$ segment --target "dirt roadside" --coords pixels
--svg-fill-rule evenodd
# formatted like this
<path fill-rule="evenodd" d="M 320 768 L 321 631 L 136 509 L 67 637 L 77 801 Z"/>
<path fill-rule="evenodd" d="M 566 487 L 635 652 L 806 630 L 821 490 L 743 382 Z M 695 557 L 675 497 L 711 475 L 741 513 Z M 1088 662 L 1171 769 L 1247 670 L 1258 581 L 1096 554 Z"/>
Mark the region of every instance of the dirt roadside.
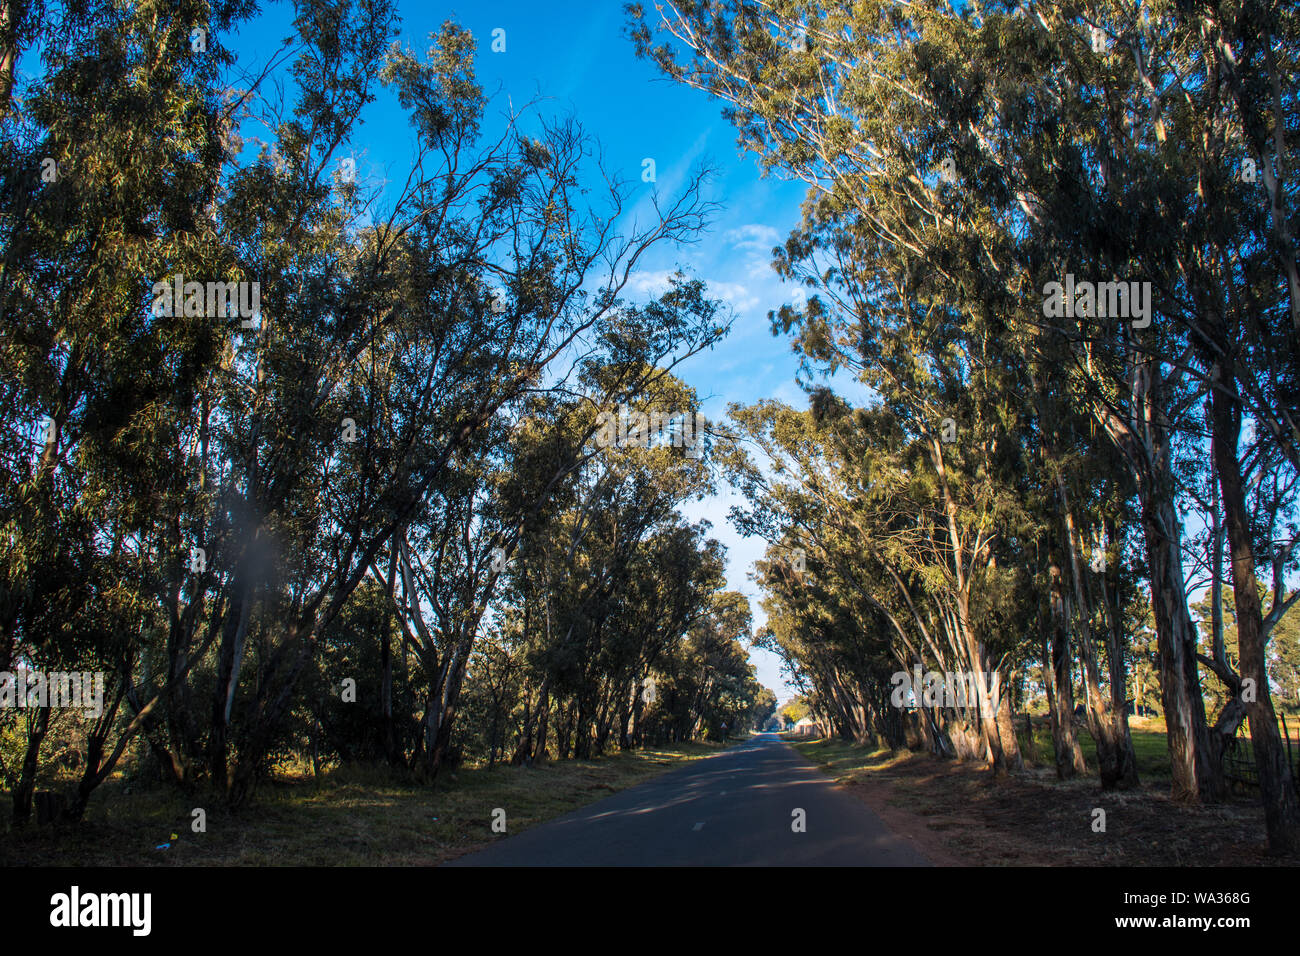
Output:
<path fill-rule="evenodd" d="M 1103 793 L 1095 777 L 1061 782 L 1046 768 L 1030 768 L 1011 778 L 995 779 L 989 769 L 913 754 L 873 757 L 868 765 L 845 770 L 808 753 L 847 790 L 872 808 L 892 831 L 912 842 L 938 866 L 1297 866 L 1300 855 L 1271 856 L 1266 849 L 1262 809 L 1251 796 L 1237 796 L 1220 805 L 1191 807 L 1174 804 L 1160 783 L 1146 784 L 1139 791 Z M 1105 831 L 1096 828 L 1102 819 L 1096 810 L 1104 810 Z"/>

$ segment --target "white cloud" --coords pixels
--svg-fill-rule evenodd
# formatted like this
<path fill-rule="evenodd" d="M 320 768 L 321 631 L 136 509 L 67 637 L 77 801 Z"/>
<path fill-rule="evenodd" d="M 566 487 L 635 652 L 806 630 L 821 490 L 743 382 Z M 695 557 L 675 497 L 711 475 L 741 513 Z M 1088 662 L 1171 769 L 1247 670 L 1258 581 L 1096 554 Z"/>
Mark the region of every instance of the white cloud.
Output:
<path fill-rule="evenodd" d="M 759 304 L 759 298 L 745 284 L 716 280 L 706 280 L 707 289 L 710 295 L 723 300 L 739 313 L 747 312 Z"/>
<path fill-rule="evenodd" d="M 647 270 L 637 272 L 629 276 L 625 291 L 634 296 L 643 296 L 647 298 L 653 298 L 668 290 L 674 270 Z"/>
<path fill-rule="evenodd" d="M 705 278 L 706 293 L 710 298 L 721 299 L 739 313 L 745 313 L 759 305 L 759 298 L 746 284 Z M 633 298 L 653 298 L 669 290 L 673 270 L 644 270 L 629 277 L 625 292 Z"/>
<path fill-rule="evenodd" d="M 724 236 L 724 240 L 739 249 L 753 250 L 767 256 L 772 248 L 779 243 L 780 233 L 773 227 L 761 224 L 747 224 L 728 231 Z"/>

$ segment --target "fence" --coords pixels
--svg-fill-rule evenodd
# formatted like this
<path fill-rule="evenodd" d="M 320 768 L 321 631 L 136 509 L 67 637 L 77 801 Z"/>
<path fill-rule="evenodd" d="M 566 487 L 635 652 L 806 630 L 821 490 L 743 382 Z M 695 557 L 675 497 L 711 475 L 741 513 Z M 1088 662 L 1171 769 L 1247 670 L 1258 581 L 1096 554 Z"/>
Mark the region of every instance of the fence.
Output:
<path fill-rule="evenodd" d="M 1242 788 L 1258 788 L 1259 781 L 1252 741 L 1249 737 L 1247 722 L 1243 720 L 1237 734 L 1223 752 L 1223 768 L 1225 776 L 1231 785 Z M 1280 715 L 1280 732 L 1285 746 L 1287 763 L 1291 767 L 1293 784 L 1300 793 L 1300 737 L 1293 741 L 1284 715 Z"/>

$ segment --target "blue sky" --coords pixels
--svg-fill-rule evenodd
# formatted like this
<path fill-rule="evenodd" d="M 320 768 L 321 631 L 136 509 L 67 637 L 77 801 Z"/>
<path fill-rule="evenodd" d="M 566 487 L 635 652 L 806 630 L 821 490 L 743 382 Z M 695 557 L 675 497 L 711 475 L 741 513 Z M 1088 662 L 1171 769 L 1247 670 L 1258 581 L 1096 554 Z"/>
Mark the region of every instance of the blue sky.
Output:
<path fill-rule="evenodd" d="M 600 144 L 607 165 L 640 186 L 643 159 L 655 160 L 657 182 L 645 185 L 639 209 L 644 223 L 652 188 L 669 197 L 697 164 L 707 160 L 717 169 L 709 197 L 723 204 L 703 242 L 677 249 L 663 248 L 645 260 L 635 283 L 640 292 L 652 292 L 679 264 L 706 281 L 713 296 L 727 301 L 737 316 L 730 336 L 714 350 L 694 357 L 678 367 L 678 374 L 699 393 L 707 417 L 723 418 L 727 404 L 773 397 L 801 407 L 806 401 L 795 381 L 797 363 L 787 338 L 772 336 L 766 314 L 790 299 L 790 289 L 778 280 L 770 265 L 770 253 L 797 221 L 805 185 L 760 176 L 755 157 L 741 154 L 720 103 L 702 93 L 662 80 L 651 65 L 636 58 L 624 31 L 621 1 L 565 6 L 505 1 L 478 5 L 405 2 L 401 7 L 401 43 L 421 55 L 442 22 L 450 18 L 472 31 L 479 44 L 475 71 L 486 93 L 496 95 L 490 114 L 542 97 L 540 112 L 547 117 L 573 115 Z M 414 133 L 394 97 L 381 93 L 350 145 L 360 179 L 402 181 L 414 151 Z M 762 540 L 742 538 L 726 520 L 730 505 L 743 501 L 723 485 L 716 496 L 682 509 L 689 519 L 709 519 L 713 535 L 728 548 L 728 585 L 749 595 L 757 627 L 764 621 L 751 571 L 765 548 Z M 227 42 L 247 70 L 264 63 L 291 29 L 291 5 L 277 4 Z M 766 651 L 750 650 L 760 680 L 783 701 L 793 694 L 781 674 L 779 659 Z M 491 52 L 494 29 L 505 29 L 505 53 Z"/>

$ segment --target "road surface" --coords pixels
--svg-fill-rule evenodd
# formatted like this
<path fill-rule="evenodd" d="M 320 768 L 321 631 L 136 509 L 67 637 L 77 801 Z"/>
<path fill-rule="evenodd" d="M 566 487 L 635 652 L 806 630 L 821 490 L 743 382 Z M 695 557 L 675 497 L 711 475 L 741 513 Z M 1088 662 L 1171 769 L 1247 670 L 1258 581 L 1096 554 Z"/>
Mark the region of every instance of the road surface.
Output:
<path fill-rule="evenodd" d="M 677 769 L 520 834 L 503 836 L 492 846 L 449 862 L 449 866 L 924 866 L 931 865 L 912 845 L 891 833 L 864 803 L 841 789 L 776 735 L 760 735 L 745 743 Z M 794 832 L 795 809 L 804 810 L 805 832 Z"/>

